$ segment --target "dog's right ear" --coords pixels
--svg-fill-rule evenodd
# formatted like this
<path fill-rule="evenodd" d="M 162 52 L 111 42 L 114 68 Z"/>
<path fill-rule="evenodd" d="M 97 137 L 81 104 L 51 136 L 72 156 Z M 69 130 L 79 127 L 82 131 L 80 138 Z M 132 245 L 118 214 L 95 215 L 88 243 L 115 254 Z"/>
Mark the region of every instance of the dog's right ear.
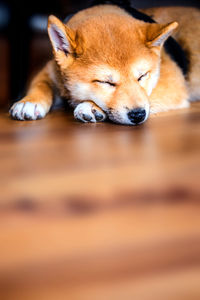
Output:
<path fill-rule="evenodd" d="M 73 53 L 73 49 L 75 46 L 75 33 L 68 27 L 64 24 L 57 18 L 55 16 L 51 15 L 48 20 L 48 31 L 49 37 L 53 47 L 55 54 L 56 54 L 61 51 L 62 52 L 66 55 Z"/>
<path fill-rule="evenodd" d="M 150 48 L 154 49 L 154 50 L 159 52 L 162 47 L 164 43 L 171 34 L 172 36 L 173 31 L 178 27 L 178 23 L 176 22 L 172 22 L 167 24 L 162 24 L 152 23 L 148 25 L 147 36 L 147 46 Z"/>

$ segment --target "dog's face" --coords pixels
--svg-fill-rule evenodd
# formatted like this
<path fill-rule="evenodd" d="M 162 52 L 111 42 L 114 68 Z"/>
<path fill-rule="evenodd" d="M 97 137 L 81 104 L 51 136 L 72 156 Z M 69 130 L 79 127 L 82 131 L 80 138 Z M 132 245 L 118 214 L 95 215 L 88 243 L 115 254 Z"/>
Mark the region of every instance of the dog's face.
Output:
<path fill-rule="evenodd" d="M 55 17 L 51 16 L 49 20 L 48 32 L 54 49 L 54 55 L 60 70 L 63 83 L 66 89 L 70 94 L 72 104 L 76 105 L 78 103 L 89 100 L 94 102 L 105 112 L 111 120 L 118 123 L 134 125 L 142 123 L 148 118 L 150 108 L 149 101 L 149 97 L 157 83 L 159 78 L 160 68 L 160 52 L 163 44 L 166 39 L 171 33 L 173 29 L 177 27 L 177 23 L 172 23 L 167 25 L 149 24 L 138 21 L 128 16 L 113 16 L 110 18 L 102 17 L 90 18 L 78 29 L 71 29 L 62 23 Z"/>

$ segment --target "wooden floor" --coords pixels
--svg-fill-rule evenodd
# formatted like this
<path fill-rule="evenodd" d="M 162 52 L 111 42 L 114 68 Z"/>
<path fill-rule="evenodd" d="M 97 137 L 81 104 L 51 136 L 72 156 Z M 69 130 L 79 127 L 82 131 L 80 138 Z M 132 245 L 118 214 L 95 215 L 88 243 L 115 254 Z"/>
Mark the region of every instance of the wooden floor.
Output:
<path fill-rule="evenodd" d="M 142 126 L 134 127 L 115 125 L 111 123 L 83 124 L 74 120 L 71 113 L 61 112 L 52 112 L 44 120 L 23 122 L 11 120 L 7 113 L 0 113 L 0 276 L 0 299 L 5 300 L 75 300 L 200 300 L 200 102 L 193 104 L 190 109 L 167 113 L 153 117 Z"/>

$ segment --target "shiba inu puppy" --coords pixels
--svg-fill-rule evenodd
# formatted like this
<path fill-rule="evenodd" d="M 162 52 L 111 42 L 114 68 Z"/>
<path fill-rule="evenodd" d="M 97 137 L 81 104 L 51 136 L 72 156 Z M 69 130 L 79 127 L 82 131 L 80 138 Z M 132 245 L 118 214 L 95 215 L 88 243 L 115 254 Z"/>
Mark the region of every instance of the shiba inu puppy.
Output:
<path fill-rule="evenodd" d="M 145 13 L 150 14 L 160 23 L 152 23 L 145 19 L 135 17 L 126 10 L 116 5 L 105 4 L 97 5 L 81 11 L 74 15 L 64 24 L 54 16 L 49 16 L 48 33 L 52 44 L 54 57 L 33 80 L 25 97 L 13 105 L 10 112 L 13 118 L 20 120 L 36 120 L 44 117 L 51 108 L 53 100 L 53 90 L 57 90 L 61 97 L 66 98 L 74 108 L 74 115 L 76 119 L 85 122 L 94 122 L 103 121 L 107 118 L 117 123 L 133 125 L 140 124 L 147 120 L 148 114 L 189 107 L 189 100 L 197 100 L 200 96 L 200 13 L 198 9 L 180 7 L 147 9 Z M 188 56 L 189 68 L 181 68 L 181 63 L 178 61 L 183 53 L 177 56 L 177 61 L 165 47 L 164 43 L 172 34 L 182 45 Z M 179 22 L 180 29 L 176 30 Z"/>

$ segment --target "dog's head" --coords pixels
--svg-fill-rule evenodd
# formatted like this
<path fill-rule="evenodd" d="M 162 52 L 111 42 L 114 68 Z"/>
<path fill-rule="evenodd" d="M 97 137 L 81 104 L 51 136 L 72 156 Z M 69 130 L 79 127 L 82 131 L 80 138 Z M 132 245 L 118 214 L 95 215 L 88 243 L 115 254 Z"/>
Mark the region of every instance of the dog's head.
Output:
<path fill-rule="evenodd" d="M 55 60 L 59 66 L 64 86 L 69 91 L 72 102 L 76 104 L 88 100 L 92 101 L 105 111 L 110 119 L 117 123 L 134 125 L 142 123 L 148 118 L 150 107 L 149 102 L 149 98 L 159 79 L 160 67 L 160 54 L 164 42 L 178 25 L 176 22 L 171 23 L 166 25 L 145 23 L 134 19 L 128 16 L 120 16 L 112 15 L 109 17 L 105 16 L 91 17 L 86 20 L 83 24 L 69 27 L 64 24 L 54 16 L 49 17 L 48 31 L 51 42 L 53 46 Z"/>

